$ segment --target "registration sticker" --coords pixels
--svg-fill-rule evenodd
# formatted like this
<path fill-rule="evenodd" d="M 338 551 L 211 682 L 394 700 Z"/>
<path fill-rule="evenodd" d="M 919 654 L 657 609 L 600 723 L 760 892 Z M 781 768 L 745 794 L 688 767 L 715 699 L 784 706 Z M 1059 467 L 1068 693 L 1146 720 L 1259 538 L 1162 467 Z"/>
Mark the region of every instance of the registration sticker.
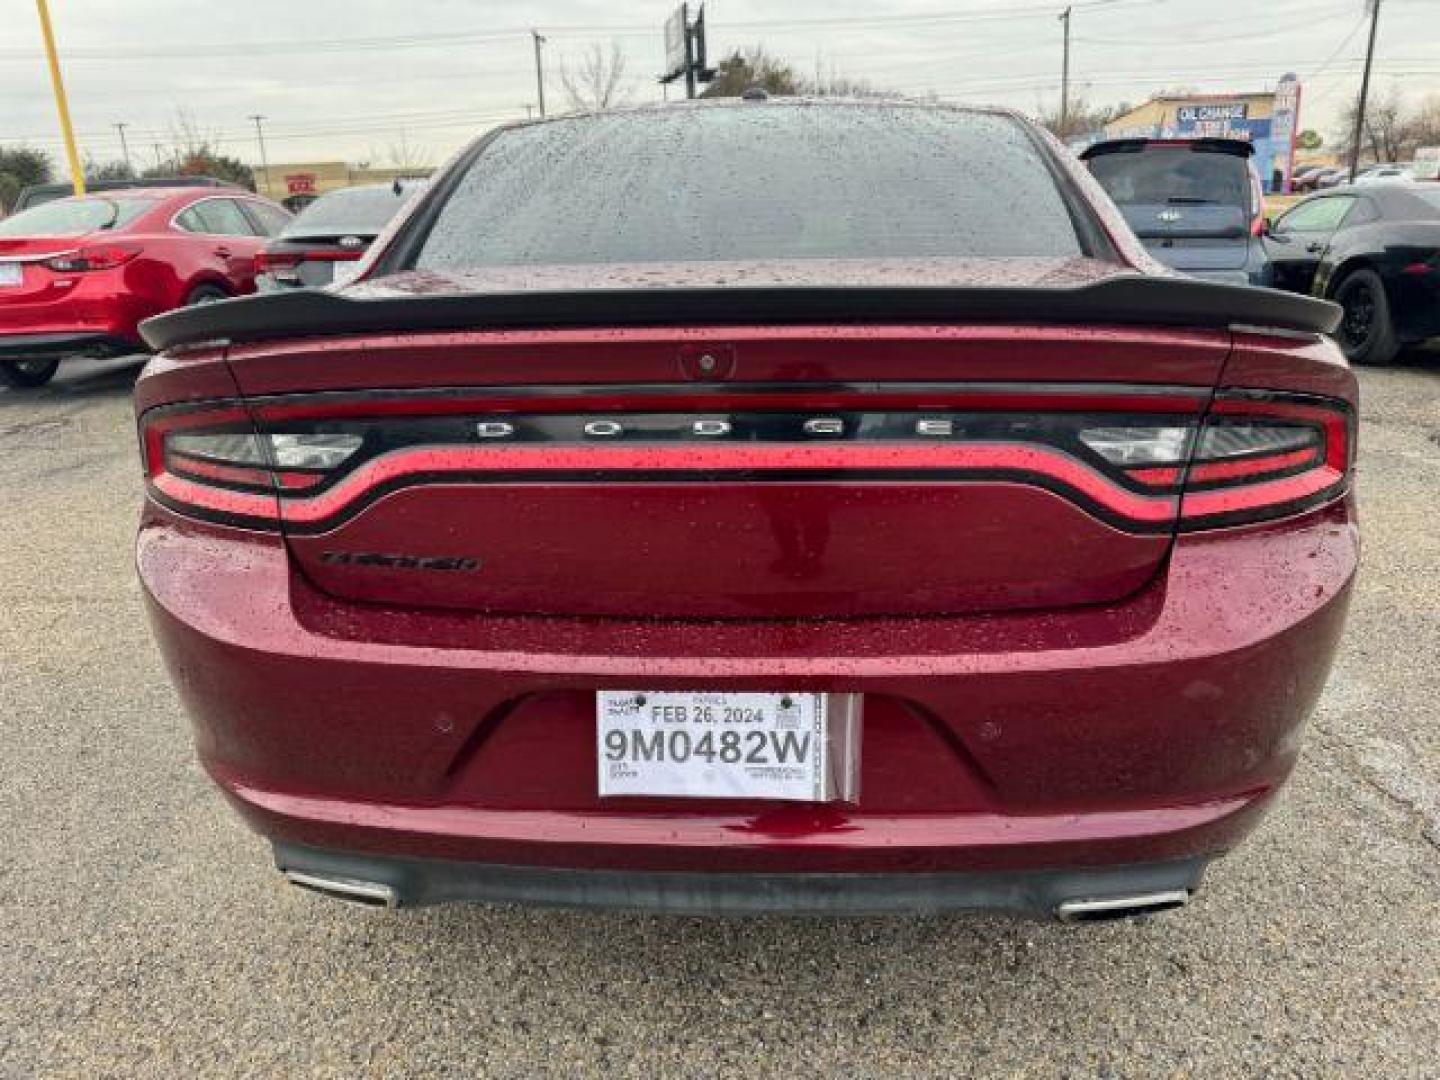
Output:
<path fill-rule="evenodd" d="M 791 692 L 602 691 L 596 696 L 600 796 L 639 795 L 683 797 L 773 799 L 814 802 L 852 798 L 858 730 L 858 695 Z"/>

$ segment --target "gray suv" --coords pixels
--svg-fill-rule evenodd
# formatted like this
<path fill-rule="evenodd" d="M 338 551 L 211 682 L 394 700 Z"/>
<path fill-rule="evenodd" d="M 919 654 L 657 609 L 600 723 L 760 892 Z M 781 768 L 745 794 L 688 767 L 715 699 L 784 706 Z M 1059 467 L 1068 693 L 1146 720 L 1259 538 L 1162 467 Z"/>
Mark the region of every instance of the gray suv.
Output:
<path fill-rule="evenodd" d="M 1233 139 L 1134 139 L 1105 140 L 1089 147 L 1080 155 L 1153 256 L 1175 269 L 1194 276 L 1227 283 L 1271 286 L 1274 274 L 1263 243 L 1264 207 L 1260 181 L 1251 161 L 1254 150 L 1250 143 Z"/>

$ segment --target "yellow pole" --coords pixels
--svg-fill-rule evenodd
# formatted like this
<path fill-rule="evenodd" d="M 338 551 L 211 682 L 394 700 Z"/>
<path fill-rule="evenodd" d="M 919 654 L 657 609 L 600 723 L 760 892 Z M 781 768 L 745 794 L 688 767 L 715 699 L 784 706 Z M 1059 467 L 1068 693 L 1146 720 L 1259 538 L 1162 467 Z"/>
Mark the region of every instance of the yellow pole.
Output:
<path fill-rule="evenodd" d="M 48 61 L 52 84 L 75 195 L 83 196 L 86 191 L 83 172 L 81 168 L 56 49 L 48 8 L 47 0 L 36 0 Z"/>

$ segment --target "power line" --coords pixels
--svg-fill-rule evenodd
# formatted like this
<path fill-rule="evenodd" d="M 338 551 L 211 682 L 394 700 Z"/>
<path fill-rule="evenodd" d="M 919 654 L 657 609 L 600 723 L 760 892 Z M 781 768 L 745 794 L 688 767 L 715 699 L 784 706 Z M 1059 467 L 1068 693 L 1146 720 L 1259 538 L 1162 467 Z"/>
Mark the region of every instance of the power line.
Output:
<path fill-rule="evenodd" d="M 1311 83 L 1324 75 L 1365 24 L 1365 16 L 1362 14 L 1345 37 L 1315 73 L 1309 77 Z M 1345 83 L 1337 83 L 1329 89 L 1311 97 L 1310 102 L 1311 109 L 1323 102 L 1328 102 L 1339 92 L 1344 89 Z M 1358 58 L 1351 58 L 1347 63 L 1357 62 Z"/>
<path fill-rule="evenodd" d="M 465 109 L 396 110 L 318 121 L 267 122 L 263 137 L 270 141 L 291 141 L 313 137 L 362 135 L 384 132 L 401 125 L 417 130 L 448 130 L 519 118 L 520 110 L 479 112 Z M 1270 64 L 1209 69 L 1208 75 L 1187 77 L 1171 70 L 1120 70 L 1078 80 L 1080 87 L 1135 85 L 1167 79 L 1173 85 L 1222 85 L 1257 76 L 1275 74 Z M 913 92 L 931 91 L 948 96 L 976 98 L 987 95 L 1058 89 L 1054 76 L 1023 74 L 1007 77 L 974 79 L 913 86 Z M 1375 62 L 1374 72 L 1391 76 L 1440 74 L 1440 65 L 1415 58 Z M 58 147 L 59 139 L 48 135 L 13 135 L 0 138 L 0 143 Z M 127 132 L 142 141 L 171 138 L 170 129 L 159 127 L 129 127 Z M 240 144 L 256 135 L 222 129 L 210 140 L 218 146 Z M 1332 57 L 1330 68 L 1359 65 L 1359 57 L 1336 62 Z M 96 129 L 77 133 L 91 139 L 103 137 Z"/>
<path fill-rule="evenodd" d="M 112 46 L 67 48 L 67 61 L 138 61 L 171 58 L 189 59 L 302 54 L 441 46 L 524 38 L 535 33 L 531 27 L 338 39 L 292 39 L 223 44 L 196 42 L 159 47 L 118 48 Z M 1054 4 L 1038 4 L 999 11 L 968 11 L 793 19 L 763 19 L 726 22 L 726 32 L 739 31 L 886 26 L 925 26 L 954 23 L 1009 21 L 1024 18 L 1053 18 Z M 547 26 L 547 35 L 655 35 L 655 27 L 649 23 Z M 1164 0 L 1080 0 L 1072 6 L 1078 10 L 1101 9 L 1119 10 L 1156 5 Z M 36 54 L 30 49 L 4 49 L 0 51 L 0 62 L 33 61 Z"/>

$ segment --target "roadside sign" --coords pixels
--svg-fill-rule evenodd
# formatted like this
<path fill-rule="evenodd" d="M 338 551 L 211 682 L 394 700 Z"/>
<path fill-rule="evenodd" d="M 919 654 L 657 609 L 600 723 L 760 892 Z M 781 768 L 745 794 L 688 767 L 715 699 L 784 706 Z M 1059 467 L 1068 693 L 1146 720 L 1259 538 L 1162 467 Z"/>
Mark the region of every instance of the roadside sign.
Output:
<path fill-rule="evenodd" d="M 1295 145 L 1298 134 L 1301 93 L 1301 85 L 1295 75 L 1287 74 L 1280 80 L 1275 92 L 1270 135 L 1273 163 L 1270 170 L 1273 189 L 1283 193 L 1290 193 L 1294 168 Z"/>
<path fill-rule="evenodd" d="M 666 67 L 661 81 L 673 80 L 683 75 L 689 63 L 688 47 L 689 20 L 687 3 L 681 3 L 665 24 L 664 33 L 666 56 L 665 61 Z"/>
<path fill-rule="evenodd" d="M 1245 102 L 1218 102 L 1220 103 L 1183 105 L 1178 108 L 1176 115 L 1179 123 L 1185 125 L 1201 125 L 1218 124 L 1226 126 L 1233 122 L 1243 122 L 1248 118 L 1249 104 Z"/>

